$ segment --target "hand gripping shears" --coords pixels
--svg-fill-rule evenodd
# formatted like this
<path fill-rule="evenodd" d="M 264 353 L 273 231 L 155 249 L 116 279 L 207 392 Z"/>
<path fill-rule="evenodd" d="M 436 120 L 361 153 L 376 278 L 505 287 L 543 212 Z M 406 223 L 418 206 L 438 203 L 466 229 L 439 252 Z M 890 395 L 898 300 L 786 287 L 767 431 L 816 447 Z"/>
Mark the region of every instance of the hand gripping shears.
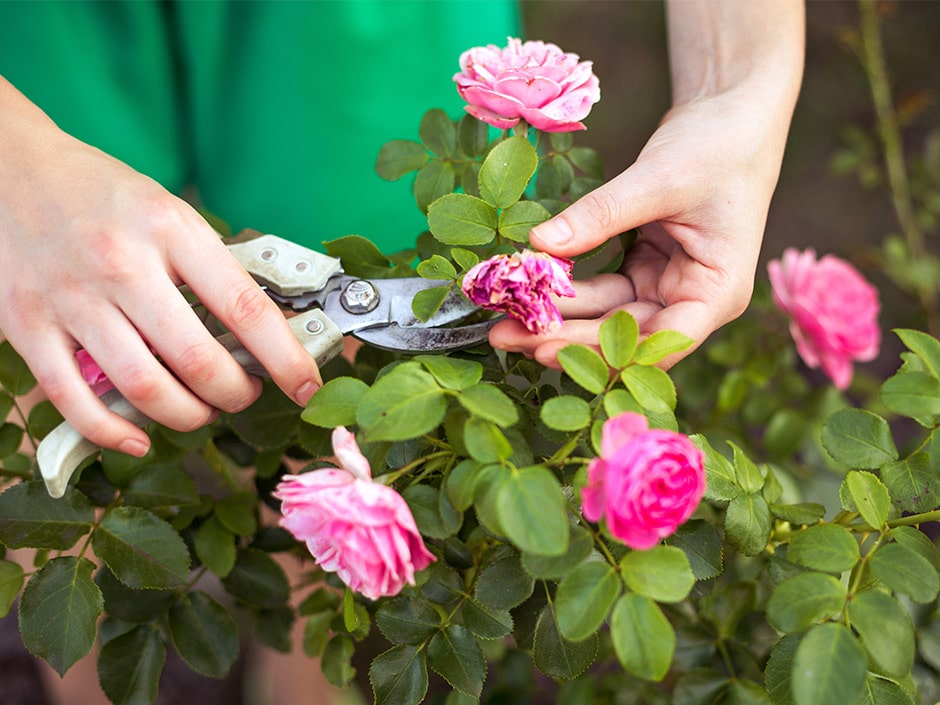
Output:
<path fill-rule="evenodd" d="M 415 277 L 379 279 L 366 279 L 345 275 L 339 259 L 319 253 L 273 235 L 247 231 L 232 240 L 228 247 L 240 263 L 278 304 L 299 312 L 287 320 L 295 336 L 321 367 L 342 352 L 344 334 L 350 334 L 376 347 L 405 352 L 422 352 L 456 350 L 484 342 L 495 320 L 488 320 L 462 325 L 458 323 L 479 310 L 455 286 L 437 311 L 426 321 L 418 320 L 412 309 L 412 302 L 417 292 L 449 283 Z M 37 450 L 37 461 L 48 492 L 52 497 L 62 497 L 77 466 L 100 449 L 78 433 L 70 423 L 64 421 L 42 440 Z M 109 409 L 140 427 L 150 424 L 150 419 L 130 404 L 115 388 L 100 397 Z M 216 338 L 249 373 L 266 376 L 265 370 L 230 332 Z"/>

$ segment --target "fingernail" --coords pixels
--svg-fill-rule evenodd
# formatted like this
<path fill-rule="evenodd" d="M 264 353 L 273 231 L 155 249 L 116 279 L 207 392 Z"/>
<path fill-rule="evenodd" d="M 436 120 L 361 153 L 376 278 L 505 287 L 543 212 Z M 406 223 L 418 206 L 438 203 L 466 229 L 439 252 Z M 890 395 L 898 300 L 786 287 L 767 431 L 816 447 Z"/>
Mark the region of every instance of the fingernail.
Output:
<path fill-rule="evenodd" d="M 121 442 L 118 447 L 118 450 L 134 457 L 143 457 L 149 450 L 149 445 L 146 443 L 134 438 L 129 438 Z"/>
<path fill-rule="evenodd" d="M 573 237 L 573 233 L 566 221 L 562 219 L 554 219 L 543 223 L 533 229 L 533 233 L 546 244 L 551 245 L 563 245 L 568 243 Z"/>
<path fill-rule="evenodd" d="M 313 381 L 308 381 L 299 388 L 295 394 L 295 399 L 299 405 L 306 406 L 309 401 L 321 386 L 319 384 Z"/>

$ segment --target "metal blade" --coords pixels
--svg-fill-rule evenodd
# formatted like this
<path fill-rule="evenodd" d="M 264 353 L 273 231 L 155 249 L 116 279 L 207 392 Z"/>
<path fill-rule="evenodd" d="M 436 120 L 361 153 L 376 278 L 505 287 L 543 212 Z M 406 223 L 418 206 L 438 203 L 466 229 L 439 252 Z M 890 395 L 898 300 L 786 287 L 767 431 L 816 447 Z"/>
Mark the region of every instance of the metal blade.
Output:
<path fill-rule="evenodd" d="M 377 347 L 401 352 L 426 352 L 456 350 L 472 346 L 486 341 L 490 330 L 499 319 L 493 319 L 467 326 L 452 328 L 431 328 L 415 327 L 405 328 L 395 325 L 360 330 L 355 333 L 356 337 Z"/>

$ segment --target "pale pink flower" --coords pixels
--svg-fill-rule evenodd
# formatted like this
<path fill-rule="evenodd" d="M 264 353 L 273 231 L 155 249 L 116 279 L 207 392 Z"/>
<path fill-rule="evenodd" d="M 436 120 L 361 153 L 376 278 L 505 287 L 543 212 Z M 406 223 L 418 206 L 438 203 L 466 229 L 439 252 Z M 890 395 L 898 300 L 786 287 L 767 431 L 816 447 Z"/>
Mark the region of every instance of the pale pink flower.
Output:
<path fill-rule="evenodd" d="M 686 436 L 669 430 L 649 429 L 646 417 L 631 411 L 606 420 L 602 430 L 601 455 L 591 460 L 588 467 L 588 484 L 582 491 L 582 512 L 585 518 L 594 522 L 604 519 L 610 534 L 635 550 L 651 549 L 690 518 L 704 494 L 706 486 L 703 455 Z"/>
<path fill-rule="evenodd" d="M 407 503 L 393 488 L 373 481 L 368 461 L 362 454 L 352 433 L 342 427 L 336 427 L 332 435 L 333 448 L 340 468 L 323 468 L 297 475 L 285 475 L 273 495 L 282 500 L 280 524 L 299 540 L 304 541 L 317 563 L 326 571 L 336 573 L 352 589 L 371 599 L 398 594 L 406 584 L 415 585 L 414 575 L 436 559 L 426 548 Z"/>
<path fill-rule="evenodd" d="M 574 297 L 575 292 L 571 282 L 572 261 L 532 250 L 525 250 L 509 255 L 498 255 L 477 264 L 465 274 L 461 288 L 471 301 L 484 308 L 505 313 L 523 323 L 530 332 L 537 333 L 550 332 L 560 327 L 564 321 L 551 295 Z"/>
<path fill-rule="evenodd" d="M 75 354 L 83 379 L 89 384 L 96 395 L 100 396 L 114 387 L 114 385 L 91 356 L 85 349 L 79 349 Z"/>
<path fill-rule="evenodd" d="M 465 109 L 480 120 L 501 129 L 511 128 L 522 119 L 537 129 L 547 132 L 563 132 L 586 129 L 582 122 L 600 97 L 599 82 L 592 70 L 592 62 L 579 60 L 578 55 L 564 52 L 556 45 L 539 41 L 522 42 L 519 38 L 509 38 L 507 48 L 490 45 L 469 49 L 462 54 L 459 61 L 461 71 L 453 76 L 460 94 L 468 104 Z"/>
<path fill-rule="evenodd" d="M 847 389 L 853 376 L 853 361 L 870 361 L 878 355 L 881 339 L 881 332 L 877 321 L 880 309 L 878 291 L 849 263 L 832 255 L 826 255 L 817 261 L 814 249 L 800 251 L 788 247 L 780 260 L 773 260 L 767 265 L 775 304 L 791 318 L 790 331 L 801 359 L 811 368 L 820 367 L 839 389 Z"/>

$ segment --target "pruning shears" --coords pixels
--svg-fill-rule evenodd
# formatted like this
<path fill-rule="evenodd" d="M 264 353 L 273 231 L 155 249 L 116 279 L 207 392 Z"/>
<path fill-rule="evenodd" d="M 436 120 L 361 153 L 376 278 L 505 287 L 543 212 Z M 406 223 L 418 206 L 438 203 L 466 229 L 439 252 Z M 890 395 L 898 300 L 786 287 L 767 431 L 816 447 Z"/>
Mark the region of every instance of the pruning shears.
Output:
<path fill-rule="evenodd" d="M 345 274 L 339 259 L 317 252 L 270 234 L 245 231 L 229 241 L 228 248 L 240 263 L 281 307 L 298 312 L 287 320 L 295 336 L 321 367 L 343 350 L 343 335 L 349 334 L 379 348 L 405 352 L 426 352 L 456 350 L 484 342 L 495 319 L 463 324 L 459 323 L 479 310 L 457 288 L 452 289 L 438 310 L 426 321 L 419 320 L 412 310 L 412 301 L 418 292 L 449 283 L 417 277 L 377 279 L 360 278 Z M 81 436 L 69 422 L 63 422 L 42 440 L 37 450 L 37 461 L 48 492 L 53 497 L 62 497 L 74 472 L 85 459 L 101 449 Z M 130 404 L 115 388 L 100 397 L 110 410 L 141 427 L 152 421 Z M 265 370 L 230 332 L 216 338 L 249 373 L 266 376 Z"/>

